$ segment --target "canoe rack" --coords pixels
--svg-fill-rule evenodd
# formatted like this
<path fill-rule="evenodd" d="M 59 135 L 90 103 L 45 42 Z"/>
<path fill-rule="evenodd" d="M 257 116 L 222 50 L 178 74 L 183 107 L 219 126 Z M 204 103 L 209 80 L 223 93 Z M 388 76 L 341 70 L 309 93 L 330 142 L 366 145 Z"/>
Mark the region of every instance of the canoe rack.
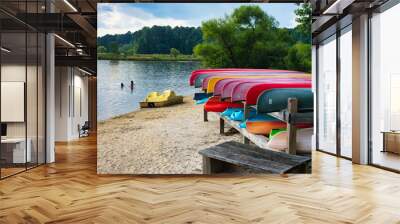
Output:
<path fill-rule="evenodd" d="M 292 154 L 296 154 L 296 142 L 297 130 L 296 125 L 301 124 L 313 124 L 314 122 L 314 115 L 313 110 L 299 111 L 297 106 L 299 101 L 295 98 L 289 98 L 288 101 L 288 107 L 287 109 L 280 112 L 277 112 L 269 113 L 269 115 L 274 117 L 282 121 L 287 123 L 288 140 L 288 149 L 287 153 Z"/>
<path fill-rule="evenodd" d="M 288 98 L 288 108 L 279 112 L 267 113 L 271 116 L 286 123 L 287 124 L 288 140 L 288 148 L 287 153 L 294 155 L 296 155 L 296 141 L 297 131 L 296 124 L 313 124 L 313 113 L 312 109 L 304 111 L 298 111 L 298 102 L 296 98 Z M 262 135 L 258 135 L 250 133 L 245 129 L 239 127 L 240 122 L 231 120 L 225 117 L 220 115 L 220 134 L 224 134 L 225 123 L 229 124 L 232 127 L 242 134 L 243 138 L 243 143 L 248 144 L 252 142 L 259 147 L 264 149 L 268 149 L 267 144 L 269 140 L 268 138 Z M 247 120 L 251 108 L 256 108 L 252 105 L 247 105 L 245 102 L 244 107 L 244 120 Z"/>

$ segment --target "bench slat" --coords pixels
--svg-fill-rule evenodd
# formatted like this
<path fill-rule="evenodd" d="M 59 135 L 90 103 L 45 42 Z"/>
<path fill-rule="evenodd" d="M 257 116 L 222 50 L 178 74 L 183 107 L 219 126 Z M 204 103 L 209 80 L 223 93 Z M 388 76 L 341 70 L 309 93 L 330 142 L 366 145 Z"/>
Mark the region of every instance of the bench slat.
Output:
<path fill-rule="evenodd" d="M 253 169 L 261 170 L 266 171 L 273 173 L 286 173 L 295 168 L 306 164 L 311 161 L 311 158 L 309 157 L 294 155 L 263 149 L 255 146 L 238 143 L 239 142 L 230 141 L 205 149 L 201 150 L 199 153 L 203 156 L 221 161 L 235 165 Z"/>

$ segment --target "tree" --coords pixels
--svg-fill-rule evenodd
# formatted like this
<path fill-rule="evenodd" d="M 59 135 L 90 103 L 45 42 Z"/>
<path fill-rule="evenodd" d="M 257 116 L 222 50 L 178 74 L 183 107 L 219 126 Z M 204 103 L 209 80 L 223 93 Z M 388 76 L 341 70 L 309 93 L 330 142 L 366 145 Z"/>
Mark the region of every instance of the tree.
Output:
<path fill-rule="evenodd" d="M 102 37 L 97 38 L 98 45 L 105 46 L 110 51 L 114 42 L 118 44 L 120 51 L 124 52 L 128 55 L 136 54 L 169 54 L 172 47 L 178 50 L 183 54 L 192 55 L 194 46 L 195 46 L 202 41 L 202 36 L 200 27 L 175 27 L 173 28 L 169 26 L 154 26 L 152 27 L 145 27 L 133 33 L 129 32 L 125 34 L 106 35 Z"/>
<path fill-rule="evenodd" d="M 309 71 L 311 63 L 311 45 L 304 44 L 309 42 L 311 37 L 310 30 L 306 26 L 312 17 L 307 13 L 310 9 L 309 5 L 302 5 L 296 12 L 299 25 L 293 29 L 278 27 L 278 22 L 257 6 L 242 6 L 234 10 L 232 14 L 228 15 L 220 19 L 213 19 L 202 23 L 203 42 L 197 45 L 194 49 L 194 54 L 202 60 L 203 66 L 208 67 L 274 68 L 284 69 L 289 68 L 304 71 Z"/>
<path fill-rule="evenodd" d="M 180 53 L 181 55 L 180 51 L 175 48 L 171 48 L 170 51 L 170 55 L 174 57 L 174 58 L 178 58 L 177 57 Z"/>
<path fill-rule="evenodd" d="M 312 8 L 310 4 L 309 3 L 305 3 L 301 5 L 301 7 L 295 10 L 295 14 L 297 15 L 296 21 L 298 24 L 295 29 L 302 36 L 301 38 L 307 43 L 311 43 L 311 34 L 312 14 Z"/>
<path fill-rule="evenodd" d="M 102 46 L 98 46 L 97 48 L 97 52 L 100 53 L 106 53 L 107 51 L 106 47 Z"/>
<path fill-rule="evenodd" d="M 197 56 L 201 58 L 204 66 L 209 67 L 243 67 L 266 68 L 280 67 L 284 66 L 284 57 L 286 56 L 289 45 L 283 40 L 281 40 L 281 36 L 278 32 L 278 22 L 272 17 L 265 12 L 258 6 L 242 6 L 234 10 L 232 14 L 220 19 L 213 19 L 202 23 L 203 42 L 195 47 L 194 51 Z M 286 37 L 290 38 L 288 34 Z"/>
<path fill-rule="evenodd" d="M 307 72 L 311 72 L 311 45 L 309 44 L 301 43 L 297 43 L 289 49 L 288 55 L 285 58 L 285 59 L 288 69 L 303 71 Z"/>
<path fill-rule="evenodd" d="M 119 47 L 118 43 L 114 41 L 114 42 L 111 43 L 110 46 L 109 50 L 110 52 L 115 54 L 119 53 Z"/>
<path fill-rule="evenodd" d="M 119 50 L 121 52 L 119 53 L 124 53 L 126 55 L 133 55 L 135 54 L 135 50 L 133 46 L 130 44 L 124 44 L 126 45 L 122 45 Z"/>

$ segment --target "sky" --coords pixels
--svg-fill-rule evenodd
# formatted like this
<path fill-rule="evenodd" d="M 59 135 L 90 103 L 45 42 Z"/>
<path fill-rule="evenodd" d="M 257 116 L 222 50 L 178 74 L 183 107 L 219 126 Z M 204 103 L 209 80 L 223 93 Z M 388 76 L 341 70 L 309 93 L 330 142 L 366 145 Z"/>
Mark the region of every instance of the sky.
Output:
<path fill-rule="evenodd" d="M 168 25 L 173 27 L 178 26 L 185 26 L 196 27 L 200 26 L 202 21 L 217 18 L 221 18 L 228 14 L 232 13 L 234 9 L 242 5 L 258 5 L 271 16 L 275 17 L 278 22 L 280 27 L 286 27 L 291 28 L 296 26 L 294 10 L 300 6 L 294 4 L 288 3 L 277 4 L 279 3 L 189 3 L 98 3 L 98 37 L 108 34 L 122 34 L 129 31 L 133 32 L 139 30 L 145 26 L 150 27 L 155 25 L 164 26 Z"/>

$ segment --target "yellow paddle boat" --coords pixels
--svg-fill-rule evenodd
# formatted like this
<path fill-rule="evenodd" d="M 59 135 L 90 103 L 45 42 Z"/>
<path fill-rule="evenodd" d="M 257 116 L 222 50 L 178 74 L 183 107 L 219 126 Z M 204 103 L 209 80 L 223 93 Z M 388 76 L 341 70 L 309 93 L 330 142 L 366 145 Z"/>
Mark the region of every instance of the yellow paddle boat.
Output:
<path fill-rule="evenodd" d="M 143 102 L 140 102 L 140 107 L 143 108 L 163 107 L 172 105 L 177 104 L 183 103 L 183 96 L 177 96 L 174 91 L 170 90 L 166 90 L 161 93 L 157 92 L 150 92 L 147 96 Z"/>

